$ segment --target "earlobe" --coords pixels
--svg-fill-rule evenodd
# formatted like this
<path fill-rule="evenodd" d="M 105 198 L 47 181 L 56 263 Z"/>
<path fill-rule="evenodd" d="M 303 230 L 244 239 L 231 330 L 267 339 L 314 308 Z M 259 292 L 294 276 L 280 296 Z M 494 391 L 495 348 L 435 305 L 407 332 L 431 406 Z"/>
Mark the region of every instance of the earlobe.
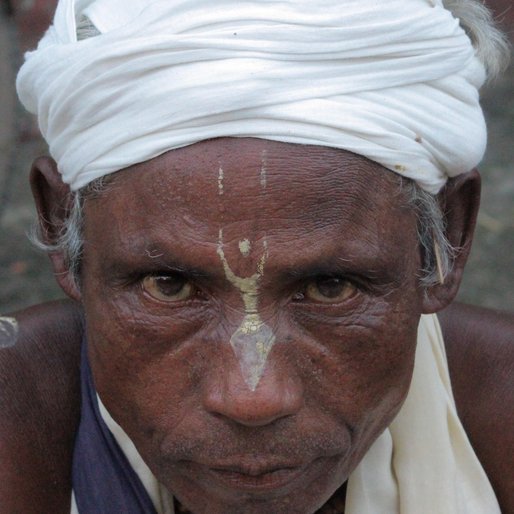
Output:
<path fill-rule="evenodd" d="M 446 235 L 450 244 L 455 250 L 452 260 L 451 268 L 445 278 L 444 283 L 436 284 L 425 289 L 422 304 L 423 313 L 427 314 L 436 312 L 444 308 L 452 302 L 457 294 L 462 278 L 463 271 L 470 252 L 480 201 L 481 182 L 479 172 L 475 169 L 450 180 L 440 194 L 440 203 L 444 213 L 446 228 Z"/>
<path fill-rule="evenodd" d="M 30 174 L 30 184 L 37 211 L 40 237 L 43 244 L 50 247 L 56 244 L 61 234 L 72 205 L 73 195 L 68 185 L 63 182 L 57 168 L 56 162 L 51 157 L 40 157 L 34 161 Z M 75 280 L 69 268 L 64 251 L 57 249 L 49 254 L 57 282 L 66 294 L 74 300 L 80 300 L 80 293 Z"/>

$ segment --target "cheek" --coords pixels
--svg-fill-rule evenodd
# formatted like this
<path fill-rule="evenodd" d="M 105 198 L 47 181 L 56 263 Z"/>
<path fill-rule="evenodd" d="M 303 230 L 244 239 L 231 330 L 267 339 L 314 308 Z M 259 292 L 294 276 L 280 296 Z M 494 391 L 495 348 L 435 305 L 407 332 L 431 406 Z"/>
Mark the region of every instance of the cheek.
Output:
<path fill-rule="evenodd" d="M 306 389 L 312 393 L 309 400 L 313 406 L 318 405 L 335 417 L 343 418 L 352 428 L 356 437 L 374 438 L 387 426 L 399 409 L 407 393 L 413 371 L 419 314 L 414 308 L 389 301 L 370 302 L 357 311 L 341 319 L 332 317 L 324 322 L 311 313 L 303 314 L 300 322 L 305 329 L 307 344 L 303 346 L 303 350 L 296 358 L 298 368 L 304 370 L 304 380 L 310 384 Z"/>
<path fill-rule="evenodd" d="M 88 350 L 96 388 L 107 408 L 117 422 L 121 424 L 130 436 L 140 440 L 143 435 L 144 443 L 153 439 L 159 424 L 173 420 L 173 424 L 180 424 L 184 412 L 196 410 L 201 378 L 216 356 L 215 344 L 191 345 L 192 336 L 209 317 L 209 313 L 200 312 L 196 309 L 184 310 L 174 315 L 155 312 L 151 313 L 141 308 L 139 301 L 128 301 L 125 295 L 118 297 L 110 291 L 108 296 L 84 291 L 84 299 L 87 316 Z M 99 302 L 98 298 L 110 298 Z"/>

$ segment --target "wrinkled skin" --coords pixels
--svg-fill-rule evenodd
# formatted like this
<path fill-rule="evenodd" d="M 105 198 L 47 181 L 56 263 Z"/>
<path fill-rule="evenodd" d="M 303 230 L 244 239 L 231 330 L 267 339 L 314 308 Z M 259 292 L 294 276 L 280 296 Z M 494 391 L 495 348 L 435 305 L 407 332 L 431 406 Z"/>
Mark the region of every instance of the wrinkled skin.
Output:
<path fill-rule="evenodd" d="M 220 474 L 225 477 L 224 486 L 210 483 L 208 497 L 203 496 L 207 482 L 199 473 L 191 484 L 181 485 L 180 480 L 170 480 L 171 473 L 160 471 L 158 476 L 196 512 L 225 509 L 219 496 L 232 496 L 227 512 L 239 509 L 234 504 L 240 503 L 242 512 L 260 511 L 255 505 L 260 502 L 251 499 L 261 495 L 270 501 L 260 501 L 262 511 L 311 512 L 310 507 L 322 502 L 322 497 L 346 475 L 343 468 L 350 468 L 357 458 L 333 466 L 340 474 L 320 477 L 317 488 L 306 478 L 284 470 L 273 474 L 262 474 L 271 465 L 292 463 L 292 457 L 310 453 L 315 446 L 309 440 L 298 442 L 302 435 L 300 420 L 294 412 L 286 416 L 276 416 L 276 412 L 288 412 L 279 406 L 284 404 L 283 386 L 264 389 L 273 378 L 279 386 L 299 383 L 289 380 L 291 371 L 303 378 L 301 409 L 296 408 L 307 420 L 316 409 L 320 414 L 320 422 L 315 425 L 318 434 L 332 434 L 335 437 L 334 427 L 322 425 L 329 419 L 341 420 L 342 431 L 344 436 L 344 412 L 337 407 L 345 407 L 350 396 L 350 383 L 355 386 L 357 374 L 350 372 L 350 358 L 356 355 L 349 345 L 336 345 L 336 356 L 347 359 L 343 372 L 337 372 L 346 387 L 338 388 L 337 395 L 322 398 L 317 405 L 312 400 L 324 386 L 329 392 L 336 379 L 324 381 L 334 360 L 333 343 L 323 350 L 325 341 L 319 334 L 330 334 L 326 324 L 334 315 L 321 316 L 323 331 L 304 330 L 302 340 L 311 333 L 316 337 L 315 346 L 324 352 L 317 369 L 309 375 L 308 367 L 316 364 L 302 356 L 306 368 L 294 369 L 295 360 L 302 363 L 296 354 L 285 354 L 286 343 L 291 346 L 299 341 L 285 339 L 278 332 L 287 330 L 276 319 L 288 321 L 289 312 L 304 314 L 296 319 L 308 321 L 310 312 L 333 312 L 336 305 L 341 309 L 341 331 L 347 330 L 350 335 L 350 327 L 369 326 L 370 319 L 364 307 L 360 318 L 355 313 L 358 305 L 356 288 L 343 286 L 344 295 L 331 296 L 339 298 L 329 307 L 324 297 L 320 306 L 320 295 L 312 296 L 312 284 L 319 284 L 311 275 L 295 288 L 295 280 L 302 277 L 301 268 L 291 277 L 292 291 L 284 302 L 285 309 L 289 303 L 290 310 L 282 310 L 280 317 L 261 300 L 258 311 L 265 322 L 276 332 L 277 340 L 265 369 L 266 372 L 255 394 L 250 394 L 225 340 L 216 342 L 221 360 L 225 355 L 227 373 L 220 373 L 213 360 L 212 366 L 204 366 L 210 374 L 197 376 L 197 384 L 203 387 L 205 381 L 217 379 L 216 389 L 203 389 L 204 395 L 218 392 L 218 398 L 222 400 L 227 414 L 215 414 L 219 407 L 211 407 L 207 413 L 202 398 L 197 393 L 198 412 L 187 411 L 181 418 L 189 422 L 198 418 L 207 428 L 202 431 L 186 433 L 170 416 L 181 416 L 181 396 L 168 412 L 171 398 L 180 396 L 171 388 L 162 393 L 158 408 L 150 392 L 170 379 L 169 374 L 184 375 L 186 367 L 192 371 L 187 380 L 194 378 L 192 363 L 185 361 L 173 369 L 166 369 L 161 376 L 154 375 L 143 384 L 141 392 L 135 392 L 134 401 L 128 392 L 135 386 L 123 371 L 137 368 L 137 362 L 123 355 L 119 347 L 135 339 L 135 335 L 124 331 L 122 324 L 136 317 L 129 310 L 135 311 L 131 302 L 126 314 L 118 314 L 118 329 L 122 334 L 120 341 L 114 341 L 115 326 L 110 321 L 112 344 L 118 345 L 117 351 L 111 350 L 117 361 L 108 364 L 108 350 L 101 351 L 102 339 L 97 339 L 95 354 L 103 359 L 94 359 L 95 375 L 100 386 L 102 395 L 115 415 L 134 438 L 139 437 L 140 450 L 146 447 L 146 458 L 154 470 L 159 471 L 160 450 L 155 451 L 151 436 L 141 435 L 139 428 L 160 423 L 161 429 L 168 419 L 170 426 L 178 426 L 176 434 L 185 433 L 184 441 L 202 440 L 206 443 L 215 439 L 208 449 L 206 444 L 204 457 L 223 456 L 217 464 L 225 467 L 225 472 L 213 472 L 210 480 L 219 481 Z M 81 291 L 77 288 L 62 252 L 51 252 L 52 262 L 56 279 L 66 294 L 77 301 L 44 303 L 9 315 L 18 321 L 19 331 L 17 341 L 8 340 L 0 352 L 0 375 L 3 387 L 0 387 L 0 513 L 12 514 L 14 512 L 39 514 L 42 512 L 69 514 L 70 506 L 72 446 L 80 417 L 79 357 L 84 326 L 84 306 L 90 327 L 95 325 L 108 335 L 110 325 L 101 327 L 99 319 L 95 319 L 95 309 L 90 309 L 82 294 L 87 289 L 88 276 L 92 276 L 85 265 Z M 406 276 L 404 294 L 415 301 L 404 308 L 403 317 L 409 321 L 416 312 L 438 312 L 447 351 L 449 368 L 456 405 L 464 427 L 499 499 L 502 512 L 514 512 L 512 453 L 507 450 L 513 447 L 512 409 L 506 409 L 506 405 L 513 405 L 514 390 L 510 379 L 514 368 L 513 336 L 514 317 L 510 314 L 454 303 L 449 305 L 455 296 L 470 248 L 479 203 L 480 179 L 475 170 L 450 180 L 438 198 L 445 211 L 446 233 L 453 246 L 460 249 L 453 258 L 451 272 L 447 276 L 444 285 L 435 285 L 424 289 L 420 298 L 409 285 L 411 282 L 409 272 L 403 274 Z M 401 195 L 397 195 L 397 189 L 391 189 L 389 179 L 379 177 L 395 177 L 390 173 L 360 158 L 333 150 L 328 152 L 320 148 L 303 148 L 272 143 L 271 162 L 282 163 L 281 170 L 267 162 L 268 178 L 273 177 L 273 169 L 291 177 L 299 176 L 299 171 L 308 167 L 320 175 L 307 175 L 309 183 L 320 186 L 324 183 L 319 177 L 329 174 L 330 166 L 340 172 L 341 179 L 333 174 L 333 184 L 326 182 L 328 190 L 321 190 L 319 212 L 326 212 L 323 200 L 345 195 L 347 201 L 358 198 L 364 183 L 372 184 L 366 203 L 372 207 L 375 189 L 386 193 L 394 191 L 390 207 L 377 206 L 384 213 L 400 210 Z M 228 140 L 211 141 L 204 146 L 185 149 L 119 174 L 110 193 L 112 202 L 116 199 L 117 191 L 130 204 L 116 203 L 116 215 L 101 224 L 101 217 L 95 217 L 101 232 L 86 242 L 86 252 L 93 261 L 97 243 L 131 215 L 140 191 L 144 189 L 144 179 L 136 186 L 133 184 L 123 193 L 129 172 L 157 173 L 158 166 L 165 173 L 167 166 L 164 162 L 172 164 L 175 158 L 179 167 L 185 171 L 189 168 L 179 161 L 207 173 L 205 163 L 212 164 L 212 155 L 221 162 L 229 154 L 240 155 L 240 161 L 233 164 L 239 173 L 225 176 L 225 194 L 229 194 L 227 185 L 247 169 L 252 177 L 255 177 L 255 168 L 251 169 L 249 156 L 261 153 L 263 143 L 237 140 L 237 143 Z M 67 216 L 71 198 L 68 186 L 63 184 L 54 161 L 46 156 L 36 160 L 31 171 L 31 183 L 44 239 L 48 244 L 55 244 Z M 358 407 L 382 403 L 383 414 L 389 407 L 393 416 L 394 403 L 381 398 L 393 397 L 395 386 L 389 386 L 394 381 L 387 378 L 395 362 L 402 362 L 395 352 L 404 344 L 395 336 L 406 333 L 406 325 L 400 325 L 389 345 L 391 353 L 382 348 L 381 352 L 392 360 L 384 363 L 384 386 L 380 391 L 375 404 L 369 400 L 377 378 L 378 357 L 362 371 L 371 380 L 353 396 L 359 403 L 352 402 L 347 412 L 353 411 L 356 418 L 361 415 L 362 426 L 368 425 L 371 434 L 373 423 L 380 424 L 380 409 L 372 408 L 368 415 L 358 412 Z M 189 287 L 190 292 L 195 291 L 194 298 L 198 301 L 211 298 L 210 291 L 222 292 L 225 297 L 231 291 L 226 303 L 217 302 L 224 307 L 223 324 L 213 325 L 215 330 L 224 330 L 227 337 L 242 318 L 242 298 L 233 289 L 234 284 L 225 282 L 221 289 L 205 286 L 207 277 L 196 276 L 197 288 Z M 225 232 L 223 240 L 223 252 L 234 272 L 240 276 L 248 270 L 255 272 L 255 263 L 262 251 L 258 240 L 246 259 L 229 245 L 238 247 L 241 240 Z M 349 223 L 344 235 L 346 244 L 360 234 L 366 238 L 383 223 L 385 226 L 409 226 L 411 213 L 404 209 L 405 218 L 370 218 L 368 230 L 353 229 Z M 134 280 L 142 284 L 133 286 L 153 304 L 152 296 L 156 290 L 147 287 L 149 282 L 157 282 L 154 276 Z M 295 246 L 288 257 L 292 263 L 299 257 L 314 255 L 314 245 Z M 287 451 L 289 462 L 277 452 L 275 461 L 266 461 L 271 449 Z M 221 268 L 219 242 L 212 263 L 219 277 Z M 275 285 L 268 280 L 268 288 L 259 282 L 260 296 L 269 296 Z M 121 304 L 113 300 L 123 289 L 123 281 L 110 293 L 110 305 Z M 408 253 L 398 257 L 393 251 L 391 262 L 399 258 L 410 264 L 410 259 L 417 259 L 417 255 Z M 173 301 L 159 304 L 170 313 L 182 308 Z M 116 276 L 116 265 L 106 280 L 100 278 L 100 291 Z M 367 219 L 356 203 L 355 224 Z M 95 199 L 86 200 L 86 211 L 101 207 Z M 235 470 L 228 472 L 226 457 L 236 457 Z M 146 415 L 146 424 L 139 425 L 132 411 Z M 273 424 L 290 425 L 281 438 Z M 105 297 L 93 298 L 95 292 L 88 288 L 91 302 L 101 305 Z M 253 178 L 239 187 L 248 193 L 251 187 L 255 187 Z M 177 275 L 167 286 L 168 294 L 180 282 Z M 265 266 L 266 278 L 272 270 L 271 251 Z M 234 214 L 242 199 L 238 198 L 227 207 Z M 220 386 L 234 384 L 233 379 L 240 381 L 238 387 L 221 389 L 224 394 L 220 397 Z M 358 273 L 341 269 L 338 272 L 355 279 Z M 208 431 L 220 426 L 221 438 L 216 438 Z M 331 498 L 344 499 L 344 485 Z M 113 369 L 113 380 L 119 381 L 110 385 L 106 370 Z M 403 375 L 406 380 L 408 373 L 400 369 L 396 372 L 399 384 Z M 187 390 L 184 403 L 195 397 L 195 391 Z M 286 195 L 290 189 L 297 191 L 296 197 L 293 193 L 291 199 L 298 198 L 298 184 L 293 187 L 288 183 Z M 396 236 L 399 245 L 410 235 L 398 233 Z M 342 512 L 341 501 L 333 511 L 331 507 L 321 512 Z M 249 454 L 260 454 L 248 464 L 243 457 Z M 363 437 L 360 442 L 354 437 L 353 455 L 358 444 L 366 445 Z M 318 450 L 329 448 L 330 438 L 320 444 Z M 393 265 L 393 276 L 401 277 L 402 271 Z M 184 455 L 188 450 L 192 454 L 191 445 L 178 448 Z M 302 205 L 295 214 L 299 220 L 304 214 Z M 391 321 L 402 317 L 397 311 L 391 313 Z M 208 197 L 197 190 L 197 196 L 202 196 L 200 207 Z M 148 348 L 152 338 L 138 342 Z M 397 301 L 398 309 L 403 309 L 408 302 Z M 172 361 L 173 349 L 164 357 Z M 146 195 L 153 204 L 157 195 Z M 381 303 L 386 306 L 393 305 L 386 298 Z M 138 378 L 149 373 L 137 370 Z M 276 212 L 268 221 L 280 219 Z M 309 378 L 318 373 L 318 383 Z M 290 494 L 292 502 L 288 506 L 286 494 Z M 240 246 L 243 255 L 249 244 Z M 161 216 L 160 225 L 170 219 Z M 109 250 L 100 248 L 109 259 Z M 389 246 L 382 246 L 385 252 L 392 251 Z M 255 237 L 246 226 L 247 236 Z M 372 351 L 379 355 L 379 344 Z M 278 376 L 272 372 L 278 369 L 283 372 Z M 306 484 L 303 490 L 299 483 L 302 479 Z M 131 248 L 124 255 L 133 256 Z M 285 354 L 283 363 L 277 356 Z M 233 455 L 237 448 L 242 456 Z M 287 488 L 300 490 L 287 493 Z M 149 252 L 155 259 L 159 253 Z M 268 181 L 269 188 L 277 181 Z M 374 323 L 378 333 L 381 325 Z M 145 210 L 137 209 L 140 217 Z M 155 260 L 158 269 L 163 264 Z M 275 291 L 281 291 L 277 281 Z M 144 389 L 148 388 L 149 394 L 146 398 Z M 246 490 L 246 505 L 242 498 Z M 275 197 L 277 205 L 283 200 Z M 303 241 L 307 235 L 302 229 Z M 390 232 L 384 232 L 388 241 Z M 130 188 L 138 190 L 133 195 Z M 330 216 L 325 217 L 330 226 Z M 339 284 L 346 284 L 344 277 Z M 318 215 L 318 223 L 324 219 Z M 214 199 L 211 189 L 209 198 Z M 3 334 L 9 339 L 11 333 Z M 325 172 L 320 172 L 326 163 Z M 344 317 L 349 317 L 345 326 Z M 175 437 L 172 441 L 181 444 Z M 184 221 L 192 220 L 185 216 Z"/>
<path fill-rule="evenodd" d="M 85 202 L 85 245 L 81 299 L 85 308 L 91 363 L 98 392 L 115 419 L 125 429 L 158 479 L 195 513 L 311 513 L 321 506 L 346 479 L 365 452 L 397 413 L 407 393 L 412 372 L 418 320 L 423 308 L 424 293 L 418 286 L 419 253 L 414 214 L 403 204 L 397 177 L 365 159 L 338 150 L 263 141 L 226 139 L 206 142 L 172 152 L 119 173 L 103 195 Z M 226 278 L 217 250 L 221 228 L 225 255 L 235 273 L 244 278 L 254 273 L 266 239 L 269 253 L 259 285 L 259 313 L 277 337 L 260 381 L 253 393 L 244 381 L 229 340 L 245 314 L 240 293 Z M 192 289 L 189 298 L 156 298 L 143 284 L 145 276 L 165 276 Z M 309 286 L 326 276 L 340 278 L 347 293 L 333 301 L 308 297 Z M 242 256 L 237 243 L 246 238 L 253 244 L 249 257 Z M 223 169 L 223 195 L 219 186 L 219 166 Z M 263 158 L 267 173 L 265 188 L 262 181 Z"/>

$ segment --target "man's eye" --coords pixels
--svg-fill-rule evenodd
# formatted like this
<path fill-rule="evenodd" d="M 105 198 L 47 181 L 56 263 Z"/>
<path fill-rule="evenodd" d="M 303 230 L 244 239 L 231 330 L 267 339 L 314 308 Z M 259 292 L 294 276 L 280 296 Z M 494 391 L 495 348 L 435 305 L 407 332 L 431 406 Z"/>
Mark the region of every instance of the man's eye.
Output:
<path fill-rule="evenodd" d="M 304 296 L 306 299 L 324 303 L 336 303 L 344 301 L 354 295 L 357 290 L 356 286 L 346 279 L 334 277 L 323 277 L 312 281 L 308 284 L 305 290 Z"/>
<path fill-rule="evenodd" d="M 191 283 L 184 278 L 177 276 L 158 276 L 148 275 L 143 279 L 142 284 L 143 289 L 151 296 L 156 299 L 167 302 L 176 302 L 186 300 L 192 297 L 194 289 Z"/>

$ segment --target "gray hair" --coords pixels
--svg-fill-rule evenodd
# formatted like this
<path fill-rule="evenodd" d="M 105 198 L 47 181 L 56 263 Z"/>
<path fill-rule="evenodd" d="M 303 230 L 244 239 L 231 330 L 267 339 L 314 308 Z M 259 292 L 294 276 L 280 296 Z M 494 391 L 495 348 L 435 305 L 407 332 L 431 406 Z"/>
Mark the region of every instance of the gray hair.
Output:
<path fill-rule="evenodd" d="M 417 216 L 418 239 L 422 253 L 422 269 L 420 275 L 420 280 L 423 286 L 428 287 L 437 283 L 450 272 L 453 259 L 458 250 L 452 247 L 446 237 L 444 216 L 436 197 L 424 191 L 412 181 L 400 177 L 401 187 L 408 205 L 413 208 Z M 474 45 L 477 55 L 486 68 L 489 78 L 493 78 L 507 66 L 509 61 L 509 44 L 504 34 L 495 27 L 491 12 L 480 0 L 443 0 L 444 6 L 458 19 Z M 60 252 L 64 254 L 67 265 L 78 286 L 80 277 L 80 269 L 83 247 L 83 207 L 85 199 L 102 193 L 107 187 L 110 177 L 101 177 L 74 194 L 69 214 L 63 225 L 55 242 L 48 244 L 39 227 L 34 230 L 31 239 L 37 247 L 49 253 Z M 77 23 L 77 36 L 80 40 L 99 35 L 99 31 L 87 17 L 82 16 Z"/>
<path fill-rule="evenodd" d="M 493 79 L 508 66 L 510 55 L 510 45 L 506 36 L 495 25 L 492 13 L 480 0 L 443 0 L 444 7 L 452 12 L 453 16 L 459 20 L 461 26 L 471 40 L 476 52 L 476 55 L 486 68 L 488 79 Z"/>
<path fill-rule="evenodd" d="M 34 223 L 29 233 L 29 238 L 35 247 L 49 254 L 54 253 L 62 253 L 64 257 L 66 266 L 77 287 L 80 287 L 80 272 L 83 252 L 84 240 L 83 236 L 84 226 L 84 218 L 83 209 L 84 203 L 87 198 L 92 198 L 101 194 L 107 189 L 107 184 L 111 182 L 112 176 L 102 176 L 92 182 L 73 194 L 67 216 L 62 224 L 58 229 L 58 234 L 53 242 L 48 242 L 48 235 L 40 223 Z"/>

